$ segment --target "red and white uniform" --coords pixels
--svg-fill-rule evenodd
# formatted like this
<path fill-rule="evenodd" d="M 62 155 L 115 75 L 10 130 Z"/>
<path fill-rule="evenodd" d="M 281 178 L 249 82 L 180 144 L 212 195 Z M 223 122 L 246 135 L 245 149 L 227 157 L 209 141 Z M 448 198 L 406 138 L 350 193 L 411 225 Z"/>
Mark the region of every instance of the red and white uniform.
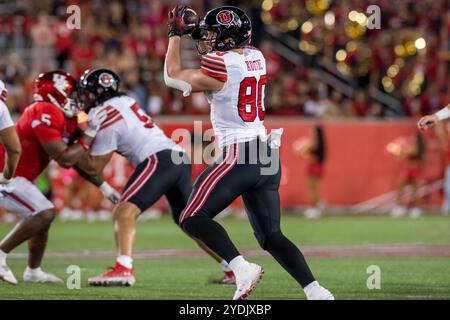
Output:
<path fill-rule="evenodd" d="M 163 150 L 175 150 L 182 151 L 182 148 L 164 134 L 164 133 L 157 125 L 153 123 L 152 119 L 142 111 L 136 101 L 128 96 L 122 95 L 107 100 L 95 108 L 97 109 L 105 109 L 108 113 L 108 117 L 98 132 L 94 141 L 91 147 L 91 155 L 96 156 L 100 156 L 115 152 L 119 153 L 130 161 L 136 166 L 143 162 L 152 155 Z"/>
<path fill-rule="evenodd" d="M 264 126 L 265 110 L 264 102 L 265 92 L 265 88 L 267 80 L 266 73 L 266 63 L 263 54 L 257 49 L 250 46 L 243 47 L 243 55 L 233 51 L 221 52 L 214 51 L 203 56 L 201 63 L 201 71 L 205 74 L 218 80 L 224 82 L 224 87 L 218 92 L 206 94 L 208 100 L 211 105 L 211 120 L 215 133 L 218 137 L 220 147 L 224 147 L 231 144 L 249 141 L 254 139 L 259 136 L 266 137 L 266 130 Z"/>
<path fill-rule="evenodd" d="M 0 94 L 0 131 L 13 126 L 14 124 L 11 118 L 9 111 L 7 107 L 3 101 Z"/>
<path fill-rule="evenodd" d="M 16 124 L 16 128 L 22 147 L 22 153 L 14 177 L 10 183 L 6 185 L 0 185 L 0 191 L 3 195 L 0 199 L 0 204 L 8 210 L 25 216 L 53 208 L 53 204 L 44 196 L 32 182 L 45 170 L 51 160 L 49 156 L 42 147 L 41 143 L 56 141 L 63 141 L 70 143 L 77 129 L 76 118 L 70 119 L 66 119 L 62 111 L 55 105 L 45 102 L 35 102 L 25 109 L 25 111 Z M 0 167 L 3 167 L 5 163 L 5 149 L 0 145 Z"/>

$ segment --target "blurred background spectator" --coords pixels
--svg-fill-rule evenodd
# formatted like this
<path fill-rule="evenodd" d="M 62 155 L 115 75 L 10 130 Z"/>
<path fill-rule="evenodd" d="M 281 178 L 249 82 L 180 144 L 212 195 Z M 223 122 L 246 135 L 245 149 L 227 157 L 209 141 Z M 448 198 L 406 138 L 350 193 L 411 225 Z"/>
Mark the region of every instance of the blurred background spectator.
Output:
<path fill-rule="evenodd" d="M 370 0 L 274 0 L 252 1 L 185 0 L 181 2 L 193 7 L 201 16 L 210 8 L 224 3 L 244 7 L 251 16 L 254 28 L 253 43 L 263 51 L 266 57 L 270 85 L 266 103 L 268 114 L 327 118 L 356 117 L 382 118 L 395 116 L 415 117 L 439 108 L 449 101 L 450 27 L 450 6 L 447 0 Z M 208 114 L 208 107 L 205 98 L 194 95 L 185 100 L 162 83 L 162 71 L 167 42 L 166 17 L 168 11 L 177 1 L 146 0 L 112 1 L 54 0 L 34 1 L 28 0 L 10 1 L 0 0 L 0 78 L 5 80 L 10 90 L 10 107 L 18 115 L 32 98 L 32 81 L 40 72 L 60 67 L 79 77 L 86 68 L 102 66 L 113 69 L 122 76 L 123 88 L 136 98 L 142 108 L 153 115 Z M 67 25 L 67 6 L 77 4 L 81 10 L 81 30 L 71 30 Z M 188 67 L 196 67 L 199 58 L 192 42 L 186 41 L 183 45 L 183 63 Z M 369 15 L 366 8 L 372 3 L 381 8 L 381 29 L 368 29 Z"/>

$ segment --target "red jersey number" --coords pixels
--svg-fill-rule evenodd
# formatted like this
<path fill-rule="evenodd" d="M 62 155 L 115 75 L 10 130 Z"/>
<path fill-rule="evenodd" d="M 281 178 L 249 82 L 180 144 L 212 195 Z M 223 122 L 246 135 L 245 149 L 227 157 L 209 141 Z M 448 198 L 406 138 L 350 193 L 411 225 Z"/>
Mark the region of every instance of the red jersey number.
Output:
<path fill-rule="evenodd" d="M 243 121 L 248 122 L 254 122 L 257 116 L 261 122 L 265 119 L 265 110 L 263 100 L 263 95 L 267 81 L 266 75 L 262 75 L 258 82 L 255 77 L 248 77 L 243 79 L 240 84 L 238 104 L 238 110 L 239 114 Z"/>
<path fill-rule="evenodd" d="M 134 104 L 131 108 L 140 121 L 144 123 L 144 127 L 147 128 L 153 128 L 154 126 L 153 120 L 147 115 L 141 109 L 138 104 Z"/>

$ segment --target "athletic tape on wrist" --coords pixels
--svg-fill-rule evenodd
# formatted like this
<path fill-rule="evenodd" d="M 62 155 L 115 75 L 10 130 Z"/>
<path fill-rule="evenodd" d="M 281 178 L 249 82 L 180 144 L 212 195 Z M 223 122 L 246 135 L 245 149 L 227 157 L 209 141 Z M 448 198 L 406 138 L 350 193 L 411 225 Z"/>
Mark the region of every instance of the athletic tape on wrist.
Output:
<path fill-rule="evenodd" d="M 450 109 L 447 107 L 445 107 L 443 108 L 434 114 L 437 116 L 437 117 L 439 121 L 444 120 L 450 118 Z"/>
<path fill-rule="evenodd" d="M 97 133 L 97 131 L 93 129 L 89 128 L 85 130 L 84 133 L 86 135 L 92 138 L 96 138 L 95 137 Z"/>

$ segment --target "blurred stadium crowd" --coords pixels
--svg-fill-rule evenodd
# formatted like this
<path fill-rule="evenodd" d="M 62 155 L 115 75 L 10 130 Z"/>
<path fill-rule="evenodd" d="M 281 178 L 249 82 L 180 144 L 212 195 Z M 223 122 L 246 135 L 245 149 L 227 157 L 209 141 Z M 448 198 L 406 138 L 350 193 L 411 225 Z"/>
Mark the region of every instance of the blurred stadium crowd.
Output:
<path fill-rule="evenodd" d="M 273 115 L 332 119 L 349 118 L 411 118 L 438 110 L 450 101 L 450 2 L 446 0 L 335 0 L 253 0 L 249 1 L 231 0 L 39 0 L 0 0 L 0 78 L 6 82 L 9 92 L 7 105 L 16 119 L 33 99 L 33 81 L 39 73 L 57 68 L 66 70 L 78 78 L 85 69 L 99 66 L 110 68 L 122 76 L 122 89 L 135 98 L 143 109 L 153 116 L 164 115 L 208 115 L 209 109 L 203 94 L 192 94 L 188 99 L 164 85 L 162 72 L 168 40 L 166 22 L 167 12 L 177 3 L 189 4 L 202 16 L 211 8 L 225 4 L 243 7 L 251 17 L 253 25 L 253 44 L 261 49 L 266 57 L 269 83 L 266 98 L 267 113 Z M 89 210 L 108 213 L 111 208 L 98 191 L 71 171 L 51 167 L 46 176 L 42 176 L 37 183 L 54 201 L 58 209 L 80 212 Z M 107 179 L 116 188 L 121 189 L 131 168 L 119 156 L 108 168 Z M 187 67 L 198 67 L 200 59 L 192 41 L 184 41 L 182 51 L 183 64 Z M 81 13 L 81 30 L 70 30 L 67 25 L 67 8 L 71 5 L 78 5 Z M 381 9 L 381 29 L 368 29 L 369 14 L 366 7 L 376 3 Z M 300 64 L 275 42 L 294 44 L 295 54 L 302 58 Z M 371 93 L 375 91 L 396 100 L 401 109 L 393 110 L 386 101 Z M 338 80 L 338 85 L 332 86 L 322 78 L 324 70 Z M 269 29 L 276 32 L 276 37 L 271 36 Z M 156 208 L 165 208 L 161 202 Z M 346 86 L 353 90 L 344 90 Z"/>
<path fill-rule="evenodd" d="M 378 0 L 372 1 L 356 0 L 288 0 L 238 1 L 195 0 L 189 1 L 135 0 L 121 1 L 91 0 L 50 0 L 36 1 L 26 0 L 8 1 L 0 0 L 0 76 L 9 87 L 9 106 L 17 116 L 32 99 L 32 82 L 38 73 L 55 68 L 62 68 L 78 76 L 87 68 L 98 66 L 112 68 L 122 76 L 124 89 L 137 99 L 143 109 L 153 115 L 208 114 L 207 103 L 201 94 L 183 100 L 181 95 L 165 87 L 162 81 L 162 70 L 167 41 L 166 18 L 168 10 L 178 1 L 192 6 L 201 16 L 210 8 L 224 3 L 244 7 L 250 13 L 254 26 L 254 43 L 261 48 L 267 59 L 270 86 L 266 102 L 269 114 L 323 117 L 360 117 L 417 116 L 438 109 L 450 100 L 448 87 L 450 56 L 450 6 L 447 0 Z M 279 30 L 284 37 L 297 39 L 299 53 L 307 57 L 306 63 L 295 64 L 287 60 L 274 49 L 263 30 L 269 25 Z M 334 71 L 354 86 L 354 94 L 348 96 L 324 83 L 310 61 L 321 61 L 322 66 Z M 400 100 L 403 110 L 395 114 L 368 94 L 374 87 Z M 81 30 L 71 30 L 66 27 L 67 6 L 77 4 L 81 10 Z M 366 9 L 369 4 L 377 4 L 381 9 L 381 30 L 371 30 L 367 28 L 368 15 Z M 199 59 L 192 43 L 186 42 L 183 52 L 183 62 L 189 66 L 196 66 Z"/>

